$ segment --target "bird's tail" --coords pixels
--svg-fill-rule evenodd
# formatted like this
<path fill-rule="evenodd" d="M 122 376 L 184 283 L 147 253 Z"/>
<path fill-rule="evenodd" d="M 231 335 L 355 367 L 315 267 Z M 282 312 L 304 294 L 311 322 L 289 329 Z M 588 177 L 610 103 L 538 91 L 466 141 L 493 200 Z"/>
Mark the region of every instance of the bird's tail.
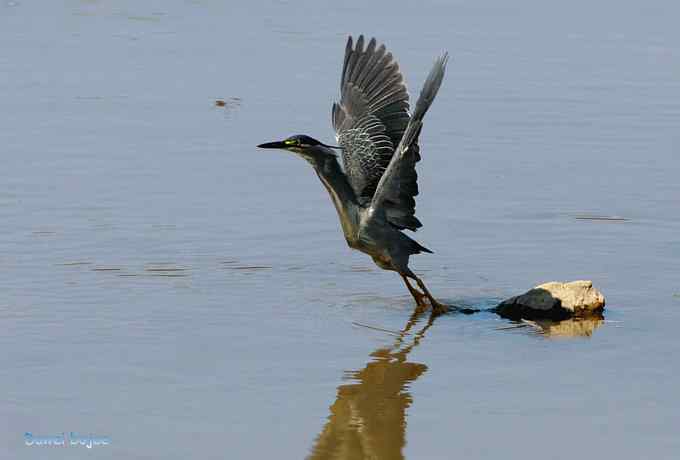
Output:
<path fill-rule="evenodd" d="M 409 254 L 418 254 L 422 252 L 428 253 L 432 254 L 434 252 L 429 249 L 423 246 L 416 241 L 406 235 L 402 233 L 402 236 L 406 238 L 408 246 Z"/>

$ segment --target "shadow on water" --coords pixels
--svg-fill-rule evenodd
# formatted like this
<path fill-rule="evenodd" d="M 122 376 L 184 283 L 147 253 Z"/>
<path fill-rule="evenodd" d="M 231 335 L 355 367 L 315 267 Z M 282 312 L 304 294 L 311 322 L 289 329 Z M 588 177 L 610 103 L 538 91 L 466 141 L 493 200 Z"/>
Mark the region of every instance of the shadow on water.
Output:
<path fill-rule="evenodd" d="M 408 391 L 409 385 L 425 373 L 428 368 L 425 364 L 408 362 L 408 354 L 418 345 L 437 318 L 431 314 L 423 327 L 413 334 L 411 330 L 421 322 L 424 313 L 415 313 L 399 333 L 391 346 L 380 348 L 371 353 L 371 359 L 363 369 L 348 372 L 346 378 L 357 382 L 339 386 L 336 400 L 330 408 L 330 415 L 326 424 L 314 443 L 309 459 L 351 459 L 364 458 L 387 459 L 403 459 L 402 450 L 405 444 L 406 422 L 406 409 L 412 404 L 412 397 Z"/>

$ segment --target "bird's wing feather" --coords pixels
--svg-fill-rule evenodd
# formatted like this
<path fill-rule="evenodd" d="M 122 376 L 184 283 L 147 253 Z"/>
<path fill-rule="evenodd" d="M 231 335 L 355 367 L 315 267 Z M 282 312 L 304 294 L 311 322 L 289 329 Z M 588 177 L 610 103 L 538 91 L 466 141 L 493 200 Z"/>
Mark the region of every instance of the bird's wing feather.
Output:
<path fill-rule="evenodd" d="M 445 72 L 448 56 L 445 52 L 435 63 L 427 78 L 416 104 L 415 108 L 396 150 L 376 187 L 371 204 L 374 209 L 384 211 L 387 218 L 391 223 L 394 219 L 406 219 L 413 218 L 414 201 L 412 191 L 415 174 L 415 164 L 419 159 L 418 137 L 421 131 L 423 118 L 433 101 L 441 85 Z"/>
<path fill-rule="evenodd" d="M 396 145 L 398 145 L 409 122 L 409 96 L 397 63 L 383 45 L 378 46 L 375 39 L 371 39 L 364 49 L 364 36 L 359 36 L 355 47 L 352 37 L 348 38 L 341 80 L 341 100 L 333 104 L 332 119 L 338 142 L 343 149 L 343 163 L 345 172 L 356 195 L 362 204 L 368 204 L 373 196 L 377 185 L 393 155 Z M 411 211 L 411 219 L 399 219 L 397 215 L 393 224 L 403 228 L 416 228 L 421 226 Z M 410 197 L 414 208 L 415 202 L 412 197 L 417 193 L 417 189 L 415 169 L 412 169 L 410 190 L 414 193 Z"/>

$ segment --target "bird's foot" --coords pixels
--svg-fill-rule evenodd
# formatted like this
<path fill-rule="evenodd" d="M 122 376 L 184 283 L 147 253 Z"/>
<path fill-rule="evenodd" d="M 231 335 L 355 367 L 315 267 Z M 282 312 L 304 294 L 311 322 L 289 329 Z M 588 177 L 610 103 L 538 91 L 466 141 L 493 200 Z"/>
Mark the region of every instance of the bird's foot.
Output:
<path fill-rule="evenodd" d="M 434 298 L 420 278 L 416 277 L 416 281 L 422 291 L 424 291 L 420 295 L 428 299 L 434 315 L 438 315 L 443 314 L 448 312 L 452 309 L 448 306 L 439 302 Z"/>
<path fill-rule="evenodd" d="M 427 311 L 429 307 L 427 304 L 416 304 L 415 311 L 414 309 L 414 314 L 419 316 Z"/>
<path fill-rule="evenodd" d="M 416 314 L 420 314 L 425 312 L 429 307 L 429 305 L 427 301 L 427 297 L 423 294 L 418 293 L 413 295 L 416 302 L 416 311 L 415 309 Z"/>
<path fill-rule="evenodd" d="M 439 315 L 444 314 L 450 311 L 450 307 L 437 301 L 433 299 L 430 300 L 433 315 Z"/>
<path fill-rule="evenodd" d="M 446 313 L 450 311 L 450 307 L 437 301 L 429 292 L 422 281 L 418 277 L 416 280 L 423 292 L 419 291 L 412 286 L 406 276 L 402 275 L 404 281 L 415 301 L 417 306 L 415 312 L 417 314 L 421 314 L 429 308 L 431 308 L 433 315 L 438 315 Z"/>
<path fill-rule="evenodd" d="M 419 294 L 416 299 L 416 313 L 422 313 L 431 308 L 432 314 L 437 315 L 437 316 L 451 311 L 451 307 L 448 306 L 439 302 L 433 298 L 428 296 L 425 294 Z"/>

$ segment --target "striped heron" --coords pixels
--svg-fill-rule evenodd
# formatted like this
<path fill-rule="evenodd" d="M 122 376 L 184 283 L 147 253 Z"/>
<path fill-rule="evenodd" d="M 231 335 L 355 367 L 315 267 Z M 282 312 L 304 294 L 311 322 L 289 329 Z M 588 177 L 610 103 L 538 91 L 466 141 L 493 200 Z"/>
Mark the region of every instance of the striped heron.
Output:
<path fill-rule="evenodd" d="M 374 38 L 366 44 L 362 34 L 354 43 L 352 37 L 348 37 L 342 73 L 340 101 L 332 105 L 332 121 L 339 146 L 326 145 L 307 135 L 294 135 L 282 141 L 260 144 L 259 148 L 288 150 L 310 163 L 328 192 L 337 211 L 343 232 L 349 247 L 368 254 L 380 268 L 398 272 L 420 309 L 426 309 L 428 300 L 433 313 L 443 313 L 449 308 L 435 299 L 422 281 L 408 266 L 410 255 L 432 252 L 405 234 L 403 230 L 415 231 L 423 225 L 415 216 L 415 197 L 418 193 L 416 164 L 420 159 L 419 137 L 423 123 L 423 117 L 435 98 L 443 79 L 448 58 L 447 52 L 437 59 L 426 80 L 413 111 L 409 113 L 409 95 L 397 62 L 383 44 L 379 46 Z M 341 150 L 343 167 L 339 164 L 334 150 Z M 413 286 L 410 280 L 416 281 L 418 288 Z"/>

